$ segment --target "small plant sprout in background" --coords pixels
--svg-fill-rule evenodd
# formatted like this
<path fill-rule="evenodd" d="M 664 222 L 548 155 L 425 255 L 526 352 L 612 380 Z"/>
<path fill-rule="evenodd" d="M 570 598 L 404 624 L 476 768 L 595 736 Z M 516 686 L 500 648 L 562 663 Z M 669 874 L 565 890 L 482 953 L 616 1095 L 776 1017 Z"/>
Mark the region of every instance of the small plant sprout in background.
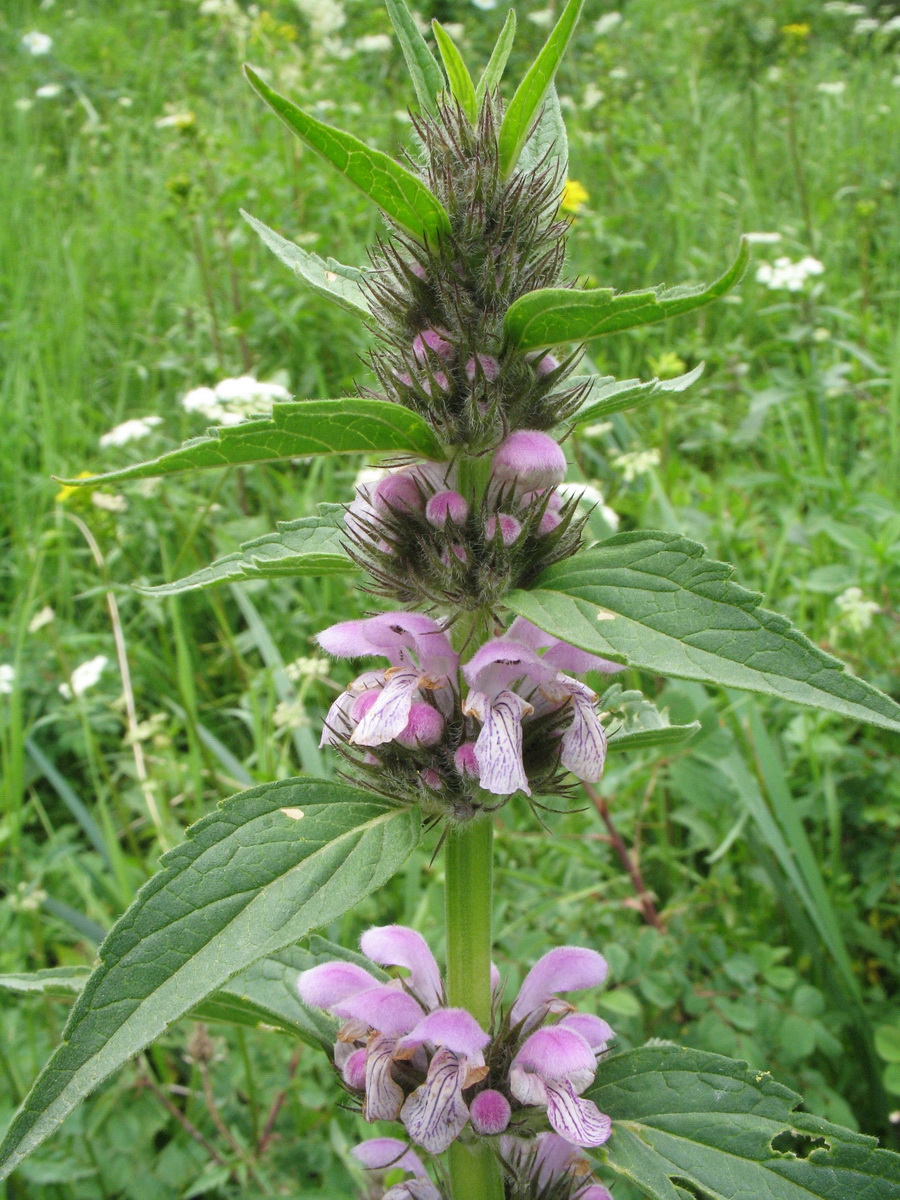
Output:
<path fill-rule="evenodd" d="M 164 704 L 187 763 L 177 799 L 199 809 L 234 781 L 238 793 L 202 814 L 103 939 L 96 966 L 65 981 L 77 997 L 60 1042 L 13 1118 L 0 1151 L 0 1175 L 21 1166 L 90 1092 L 153 1045 L 138 1082 L 220 1170 L 183 1194 L 280 1194 L 332 1140 L 371 1200 L 835 1199 L 900 1197 L 900 1159 L 775 1080 L 755 1032 L 762 1013 L 780 1023 L 780 1064 L 818 1099 L 821 1076 L 801 1068 L 814 1050 L 843 1050 L 792 950 L 756 942 L 719 965 L 718 934 L 668 935 L 678 915 L 667 881 L 676 872 L 695 880 L 709 921 L 726 908 L 742 940 L 749 902 L 719 865 L 730 852 L 745 856 L 754 888 L 776 871 L 774 890 L 833 973 L 867 1068 L 877 1060 L 843 930 L 771 733 L 775 717 L 799 704 L 837 722 L 900 731 L 900 705 L 833 657 L 681 530 L 691 484 L 667 493 L 661 476 L 696 447 L 670 441 L 670 424 L 710 398 L 691 385 L 728 390 L 743 343 L 725 349 L 695 314 L 738 287 L 751 261 L 750 242 L 739 237 L 710 283 L 648 284 L 654 255 L 622 225 L 581 274 L 570 261 L 573 218 L 598 221 L 605 180 L 575 181 L 555 79 L 574 38 L 614 51 L 633 25 L 614 11 L 581 28 L 583 0 L 527 11 L 523 37 L 513 12 L 484 47 L 469 22 L 423 24 L 401 0 L 385 4 L 410 76 L 410 122 L 357 134 L 369 113 L 346 102 L 350 71 L 333 75 L 336 100 L 306 88 L 307 67 L 349 61 L 381 82 L 393 68 L 378 28 L 348 36 L 349 6 L 300 0 L 306 46 L 274 14 L 205 3 L 202 11 L 251 57 L 244 76 L 273 119 L 254 116 L 268 166 L 234 165 L 244 192 L 273 209 L 277 226 L 337 222 L 308 173 L 324 163 L 378 222 L 362 266 L 316 254 L 245 212 L 234 245 L 254 232 L 314 298 L 304 312 L 289 289 L 256 288 L 257 306 L 284 339 L 286 361 L 332 301 L 361 365 L 343 389 L 331 390 L 331 334 L 304 371 L 256 380 L 230 234 L 212 239 L 229 284 L 235 327 L 221 320 L 194 180 L 176 173 L 171 184 L 206 299 L 202 370 L 220 382 L 190 389 L 180 403 L 207 431 L 142 462 L 63 482 L 62 506 L 78 491 L 170 477 L 132 554 L 158 648 L 144 657 L 174 661 L 179 693 Z M 117 594 L 104 579 L 129 732 L 127 831 L 165 836 L 167 820 L 147 765 L 161 721 L 139 722 Z M 800 157 L 797 99 L 813 33 L 798 21 L 769 31 L 787 82 L 787 124 L 805 246 L 816 247 L 811 190 Z M 190 561 L 220 535 L 216 486 L 202 501 L 182 475 L 234 467 L 235 537 L 209 567 Z M 171 111 L 155 124 L 190 136 L 153 139 L 174 164 L 212 153 L 205 121 Z M 825 266 L 810 255 L 757 266 L 756 281 L 773 290 L 803 291 Z M 828 809 L 828 876 L 840 877 L 841 814 L 828 758 L 816 762 L 815 789 Z M 284 1080 L 267 1112 L 254 1079 L 246 1032 L 278 1034 L 266 1045 Z M 656 1035 L 642 1019 L 643 1002 L 669 1004 L 705 1041 L 698 1050 Z M 711 843 L 669 865 L 657 845 L 638 860 L 649 827 L 675 839 L 712 829 Z M 223 585 L 242 622 L 235 633 L 219 592 L 190 629 L 182 620 L 181 594 Z M 594 478 L 627 506 L 646 490 L 662 530 L 605 509 Z M 144 563 L 178 504 L 192 511 L 176 551 Z M 100 439 L 104 450 L 164 431 L 151 416 L 125 421 Z M 269 167 L 286 159 L 301 172 L 280 212 L 268 189 Z M 74 700 L 98 683 L 108 659 L 98 654 L 59 689 Z M 162 1049 L 183 1016 L 201 1021 L 174 1072 Z M 238 1055 L 220 1061 L 204 1024 L 215 1019 L 237 1027 Z M 602 76 L 637 108 L 636 55 Z M 624 905 L 645 925 L 607 942 L 597 931 Z M 78 526 L 102 575 L 110 566 L 85 520 L 58 509 L 58 523 Z M 596 369 L 621 341 L 623 361 L 651 365 L 622 379 Z M 860 631 L 872 614 L 850 587 L 836 603 Z M 239 696 L 217 691 L 221 656 L 236 662 Z M 221 735 L 239 721 L 255 750 L 240 759 Z M 774 582 L 794 543 L 786 532 L 764 563 Z M 51 765 L 60 800 L 84 823 L 84 805 Z M 62 977 L 30 974 L 8 986 L 50 993 Z M 662 452 L 631 412 L 661 413 Z M 294 1125 L 262 1161 L 285 1104 Z M 627 194 L 633 183 L 609 144 L 611 177 Z M 270 49 L 288 44 L 293 70 L 266 67 Z M 201 690 L 222 720 L 214 731 L 198 717 Z M 701 249 L 680 242 L 665 256 L 690 263 Z M 831 489 L 824 434 L 817 488 Z M 554 884 L 541 872 L 558 855 L 567 861 Z M 226 1112 L 216 1088 L 242 1080 Z M 75 915 L 79 937 L 92 937 L 99 922 Z M 809 536 L 854 538 L 825 522 Z M 678 319 L 656 343 L 645 327 Z M 633 765 L 651 748 L 651 781 Z M 381 150 L 403 129 L 400 155 Z"/>

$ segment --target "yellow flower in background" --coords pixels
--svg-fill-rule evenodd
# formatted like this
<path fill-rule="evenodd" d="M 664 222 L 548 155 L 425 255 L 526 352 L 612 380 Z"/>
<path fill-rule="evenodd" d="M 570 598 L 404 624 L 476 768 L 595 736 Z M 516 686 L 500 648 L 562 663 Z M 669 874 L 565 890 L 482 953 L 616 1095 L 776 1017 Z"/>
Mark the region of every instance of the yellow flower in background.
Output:
<path fill-rule="evenodd" d="M 809 37 L 811 30 L 809 23 L 790 23 L 782 26 L 781 32 L 787 37 L 792 38 L 803 39 Z"/>
<path fill-rule="evenodd" d="M 589 193 L 578 181 L 567 178 L 560 203 L 560 209 L 565 212 L 576 214 L 589 199 Z"/>
<path fill-rule="evenodd" d="M 61 504 L 68 504 L 73 497 L 84 497 L 90 493 L 85 493 L 82 488 L 78 486 L 63 484 L 60 490 L 55 497 L 55 502 Z M 83 471 L 75 478 L 82 479 L 90 478 L 93 473 L 88 471 Z"/>
<path fill-rule="evenodd" d="M 648 361 L 653 373 L 659 378 L 665 380 L 674 378 L 686 372 L 686 364 L 676 352 L 670 351 L 665 351 L 657 358 L 650 357 Z"/>

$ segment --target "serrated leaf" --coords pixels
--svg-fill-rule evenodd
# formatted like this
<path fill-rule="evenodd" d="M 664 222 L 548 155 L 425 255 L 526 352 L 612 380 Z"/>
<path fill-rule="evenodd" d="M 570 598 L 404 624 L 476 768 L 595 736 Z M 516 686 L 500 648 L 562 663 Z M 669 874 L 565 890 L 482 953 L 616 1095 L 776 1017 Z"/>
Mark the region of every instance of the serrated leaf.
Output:
<path fill-rule="evenodd" d="M 59 481 L 68 485 L 92 487 L 102 483 L 158 476 L 186 471 L 325 454 L 368 453 L 407 453 L 438 461 L 446 456 L 432 429 L 421 417 L 400 405 L 382 401 L 349 397 L 340 399 L 297 401 L 274 404 L 272 416 L 210 430 L 207 436 L 191 439 L 175 450 L 148 461 L 98 475 Z"/>
<path fill-rule="evenodd" d="M 324 509 L 333 510 L 326 516 L 307 517 L 277 523 L 277 532 L 265 535 L 244 543 L 240 549 L 177 581 L 149 587 L 134 586 L 141 594 L 158 596 L 179 594 L 220 584 L 255 578 L 292 577 L 311 575 L 317 577 L 356 570 L 356 566 L 344 549 L 345 531 L 343 525 L 344 508 L 340 505 L 322 505 Z"/>
<path fill-rule="evenodd" d="M 514 11 L 510 10 L 487 65 L 476 88 L 476 99 L 479 110 L 483 102 L 485 95 L 497 87 L 502 77 L 514 40 L 516 29 L 516 19 Z"/>
<path fill-rule="evenodd" d="M 502 177 L 508 176 L 515 167 L 527 139 L 530 127 L 549 90 L 580 15 L 584 0 L 569 0 L 541 51 L 517 90 L 505 113 L 498 137 L 499 164 Z"/>
<path fill-rule="evenodd" d="M 683 286 L 672 288 L 655 288 L 642 291 L 616 294 L 611 288 L 575 289 L 555 288 L 535 290 L 515 301 L 508 310 L 504 322 L 507 335 L 516 348 L 524 351 L 549 347 L 564 342 L 583 343 L 607 334 L 651 323 L 696 309 L 722 296 L 740 280 L 749 261 L 749 243 L 742 237 L 738 254 L 726 272 L 710 285 Z"/>
<path fill-rule="evenodd" d="M 241 216 L 279 260 L 314 291 L 356 315 L 369 316 L 370 308 L 361 286 L 368 274 L 365 270 L 340 264 L 330 257 L 324 260 L 316 254 L 310 253 L 280 235 L 244 210 L 240 210 Z"/>
<path fill-rule="evenodd" d="M 287 126 L 318 154 L 334 166 L 356 187 L 371 200 L 396 224 L 417 240 L 430 241 L 450 231 L 449 217 L 441 203 L 418 177 L 384 153 L 368 146 L 355 136 L 319 121 L 268 87 L 250 67 L 245 65 L 244 70 L 249 82 Z"/>
<path fill-rule="evenodd" d="M 458 49 L 450 36 L 435 18 L 432 26 L 447 76 L 451 93 L 473 125 L 477 118 L 477 105 L 474 85 L 467 67 Z"/>
<path fill-rule="evenodd" d="M 560 181 L 564 181 L 568 172 L 568 148 L 567 133 L 557 92 L 555 86 L 551 84 L 538 120 L 520 155 L 519 166 L 521 171 L 531 170 L 539 166 L 554 169 Z"/>
<path fill-rule="evenodd" d="M 297 778 L 265 785 L 235 796 L 191 828 L 186 842 L 163 856 L 161 870 L 142 889 L 100 948 L 101 960 L 72 1011 L 57 1049 L 16 1115 L 0 1149 L 0 1178 L 5 1177 L 23 1158 L 45 1140 L 83 1097 L 179 1018 L 262 957 L 277 954 L 314 929 L 338 917 L 389 879 L 419 842 L 419 814 L 343 784 Z"/>
<path fill-rule="evenodd" d="M 768 1073 L 718 1055 L 660 1044 L 618 1054 L 602 1062 L 589 1096 L 612 1120 L 612 1136 L 594 1157 L 630 1181 L 646 1196 L 656 1200 L 678 1200 L 678 1185 L 689 1186 L 709 1200 L 888 1200 L 900 1200 L 900 1156 L 877 1147 L 875 1139 L 796 1111 L 802 1097 L 774 1081 Z"/>
<path fill-rule="evenodd" d="M 759 607 L 761 597 L 732 582 L 733 567 L 705 557 L 704 547 L 686 538 L 665 532 L 640 531 L 615 535 L 593 548 L 543 572 L 530 590 L 515 590 L 506 597 L 507 606 L 543 630 L 589 652 L 651 672 L 767 694 L 900 731 L 900 705 L 869 684 L 848 673 L 843 663 L 819 649 L 784 617 Z"/>
<path fill-rule="evenodd" d="M 609 734 L 608 747 L 609 751 L 641 749 L 659 746 L 673 747 L 690 739 L 700 728 L 700 723 L 695 721 L 685 725 L 671 725 L 666 710 L 660 710 L 638 690 L 623 690 L 621 684 L 615 683 L 599 699 L 598 706 L 601 711 L 608 711 L 612 716 L 606 723 Z"/>
<path fill-rule="evenodd" d="M 386 0 L 386 7 L 398 38 L 417 97 L 422 108 L 431 115 L 437 115 L 437 98 L 444 87 L 443 73 L 403 0 Z"/>
<path fill-rule="evenodd" d="M 576 425 L 605 418 L 617 412 L 643 406 L 659 396 L 683 392 L 699 379 L 706 364 L 701 363 L 689 372 L 668 380 L 654 379 L 646 381 L 635 379 L 620 381 L 611 376 L 587 376 L 573 377 L 567 385 L 571 387 L 590 382 L 590 389 L 581 406 L 572 419 Z"/>

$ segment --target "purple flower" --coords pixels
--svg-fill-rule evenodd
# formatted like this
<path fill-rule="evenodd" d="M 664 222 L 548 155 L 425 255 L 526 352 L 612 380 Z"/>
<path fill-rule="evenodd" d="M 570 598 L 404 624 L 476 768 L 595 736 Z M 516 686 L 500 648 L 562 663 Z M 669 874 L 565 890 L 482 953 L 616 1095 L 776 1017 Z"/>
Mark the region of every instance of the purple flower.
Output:
<path fill-rule="evenodd" d="M 562 1180 L 569 1180 L 573 1187 L 568 1200 L 613 1200 L 607 1189 L 590 1178 L 591 1163 L 576 1147 L 556 1133 L 540 1133 L 532 1142 L 510 1136 L 503 1138 L 501 1145 L 504 1158 L 520 1176 L 533 1181 L 542 1192 L 546 1191 L 556 1195 Z"/>
<path fill-rule="evenodd" d="M 332 705 L 326 718 L 321 744 L 327 745 L 346 740 L 358 745 L 373 747 L 397 739 L 413 746 L 434 736 L 438 724 L 443 728 L 443 716 L 435 710 L 435 719 L 426 719 L 420 708 L 412 711 L 426 692 L 448 716 L 454 705 L 452 678 L 457 674 L 458 658 L 442 628 L 429 617 L 414 613 L 396 612 L 334 625 L 322 631 L 317 640 L 326 651 L 338 657 L 385 656 L 391 665 L 386 671 L 367 672 L 356 679 Z"/>
<path fill-rule="evenodd" d="M 353 1147 L 352 1153 L 368 1170 L 385 1171 L 398 1168 L 413 1176 L 412 1180 L 395 1185 L 385 1195 L 384 1200 L 441 1200 L 441 1193 L 429 1178 L 419 1157 L 402 1142 L 393 1138 L 373 1138 Z"/>
<path fill-rule="evenodd" d="M 448 522 L 458 525 L 462 525 L 468 516 L 469 508 L 468 504 L 461 494 L 452 490 L 444 490 L 433 495 L 427 502 L 425 509 L 426 520 L 436 528 L 443 529 Z"/>
<path fill-rule="evenodd" d="M 559 999 L 559 993 L 593 988 L 602 984 L 607 974 L 607 964 L 602 955 L 588 948 L 563 946 L 552 949 L 537 961 L 526 976 L 510 1011 L 510 1021 L 514 1026 L 521 1022 L 523 1032 L 527 1033 L 541 1025 L 548 1015 L 555 1013 L 572 1013 L 572 1006 Z M 600 1023 L 607 1032 L 606 1041 L 613 1035 L 604 1021 Z M 589 1017 L 584 1020 L 597 1021 L 599 1018 Z M 586 1039 L 592 1044 L 593 1034 Z"/>
<path fill-rule="evenodd" d="M 510 1065 L 509 1084 L 512 1095 L 524 1105 L 546 1108 L 550 1124 L 557 1133 L 571 1143 L 585 1147 L 599 1146 L 608 1139 L 611 1131 L 611 1120 L 599 1111 L 592 1101 L 581 1099 L 581 1094 L 593 1080 L 596 1070 L 596 1056 L 587 1041 L 577 1031 L 560 1026 L 538 1029 L 528 1037 Z"/>
<path fill-rule="evenodd" d="M 417 360 L 421 363 L 426 362 L 430 352 L 442 359 L 447 360 L 451 359 L 455 353 L 453 345 L 446 339 L 447 331 L 443 329 L 427 329 L 416 335 L 413 342 L 413 352 Z"/>
<path fill-rule="evenodd" d="M 564 453 L 558 443 L 546 433 L 529 430 L 518 430 L 508 436 L 494 454 L 492 466 L 492 478 L 496 484 L 503 485 L 513 484 L 519 495 L 542 489 L 553 487 L 564 479 L 567 465 Z"/>
<path fill-rule="evenodd" d="M 493 1089 L 485 1089 L 476 1095 L 470 1107 L 471 1123 L 476 1132 L 486 1135 L 496 1135 L 504 1132 L 508 1126 L 511 1114 L 511 1109 L 508 1099 L 500 1092 Z"/>

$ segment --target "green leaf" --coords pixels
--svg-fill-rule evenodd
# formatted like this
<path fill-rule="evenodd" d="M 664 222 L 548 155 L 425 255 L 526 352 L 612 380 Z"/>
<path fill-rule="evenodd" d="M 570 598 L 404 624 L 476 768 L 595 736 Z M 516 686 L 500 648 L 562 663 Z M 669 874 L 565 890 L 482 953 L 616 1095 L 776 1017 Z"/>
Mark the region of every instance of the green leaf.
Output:
<path fill-rule="evenodd" d="M 262 536 L 243 544 L 240 550 L 220 558 L 210 565 L 176 581 L 149 587 L 136 586 L 135 590 L 146 595 L 173 595 L 225 583 L 254 578 L 291 577 L 306 575 L 320 576 L 356 570 L 356 566 L 343 548 L 345 533 L 343 523 L 344 507 L 340 505 L 321 505 L 322 509 L 330 510 L 327 516 L 308 517 L 277 523 L 278 532 Z"/>
<path fill-rule="evenodd" d="M 516 30 L 516 19 L 514 11 L 510 10 L 487 65 L 480 79 L 476 89 L 476 99 L 479 110 L 483 102 L 485 95 L 492 91 L 499 85 L 511 50 Z"/>
<path fill-rule="evenodd" d="M 739 281 L 749 261 L 749 243 L 742 238 L 738 254 L 729 269 L 712 284 L 669 288 L 656 288 L 643 291 L 617 294 L 611 289 L 538 289 L 523 296 L 511 305 L 505 317 L 505 329 L 508 337 L 517 348 L 524 351 L 548 347 L 564 342 L 586 342 L 607 334 L 654 322 L 696 309 L 722 296 Z"/>
<path fill-rule="evenodd" d="M 421 417 L 400 405 L 383 401 L 349 397 L 340 399 L 296 401 L 274 404 L 272 417 L 249 420 L 238 425 L 214 428 L 204 437 L 191 439 L 178 448 L 149 461 L 102 474 L 61 481 L 68 485 L 92 487 L 102 483 L 166 475 L 178 472 L 325 454 L 370 453 L 408 453 L 438 461 L 446 456 L 432 430 Z"/>
<path fill-rule="evenodd" d="M 731 581 L 732 567 L 704 557 L 704 547 L 683 537 L 665 532 L 640 531 L 615 535 L 590 550 L 541 573 L 531 590 L 515 590 L 506 597 L 507 606 L 545 631 L 591 653 L 656 673 L 772 695 L 900 731 L 900 705 L 867 683 L 848 673 L 843 663 L 822 651 L 783 617 L 759 607 L 761 597 Z"/>
<path fill-rule="evenodd" d="M 80 993 L 91 973 L 90 967 L 71 966 L 44 969 L 29 973 L 11 973 L 0 975 L 0 989 L 22 993 L 29 993 L 53 996 L 70 996 Z"/>
<path fill-rule="evenodd" d="M 74 1007 L 57 1049 L 19 1110 L 0 1149 L 0 1179 L 49 1136 L 83 1097 L 182 1016 L 260 958 L 278 954 L 314 929 L 338 917 L 389 879 L 419 842 L 419 814 L 343 784 L 297 779 L 264 785 L 233 797 L 190 829 L 187 842 L 164 855 L 161 870 L 142 889 L 100 948 L 101 961 Z"/>
<path fill-rule="evenodd" d="M 683 1188 L 711 1200 L 900 1200 L 900 1156 L 878 1148 L 875 1139 L 795 1110 L 802 1098 L 773 1080 L 769 1074 L 721 1056 L 660 1043 L 619 1054 L 601 1062 L 590 1098 L 612 1119 L 613 1135 L 594 1156 L 654 1200 L 676 1200 Z"/>
<path fill-rule="evenodd" d="M 877 1027 L 875 1031 L 875 1046 L 878 1053 L 883 1059 L 890 1063 L 900 1063 L 900 1022 L 892 1025 L 884 1024 Z"/>
<path fill-rule="evenodd" d="M 362 269 L 343 265 L 330 258 L 324 260 L 317 255 L 306 251 L 281 236 L 244 210 L 240 210 L 241 216 L 282 263 L 313 290 L 358 316 L 368 316 L 371 310 L 361 287 L 369 273 Z"/>
<path fill-rule="evenodd" d="M 673 747 L 690 739 L 700 728 L 700 723 L 695 721 L 685 725 L 671 725 L 666 709 L 661 711 L 639 691 L 622 689 L 621 684 L 615 683 L 600 698 L 598 706 L 601 711 L 609 711 L 612 719 L 607 722 L 607 728 L 614 730 L 609 734 L 608 747 L 609 751 L 640 749 L 659 746 Z"/>
<path fill-rule="evenodd" d="M 551 167 L 555 170 L 560 181 L 564 181 L 568 172 L 568 145 L 566 129 L 555 85 L 551 85 L 542 109 L 540 117 L 522 151 L 519 162 L 520 171 L 527 171 L 539 167 Z"/>
<path fill-rule="evenodd" d="M 436 40 L 444 65 L 452 94 L 472 124 L 477 120 L 477 104 L 474 85 L 468 69 L 458 49 L 445 29 L 434 19 L 432 25 Z"/>
<path fill-rule="evenodd" d="M 705 363 L 701 363 L 691 371 L 671 379 L 643 381 L 636 379 L 620 381 L 611 376 L 584 376 L 571 378 L 568 387 L 590 382 L 591 388 L 573 419 L 576 425 L 598 420 L 627 409 L 641 407 L 661 395 L 683 392 L 699 379 L 705 367 Z"/>
<path fill-rule="evenodd" d="M 396 224 L 416 239 L 428 241 L 450 231 L 449 217 L 440 202 L 419 178 L 384 153 L 370 147 L 352 135 L 319 121 L 268 87 L 250 67 L 245 65 L 245 74 L 253 87 L 290 129 L 322 157 L 344 174 L 347 179 L 380 208 Z"/>
<path fill-rule="evenodd" d="M 580 15 L 584 0 L 568 0 L 563 12 L 534 63 L 519 86 L 504 116 L 499 135 L 499 164 L 502 176 L 507 177 L 516 166 L 533 121 L 549 90 Z"/>
<path fill-rule="evenodd" d="M 437 98 L 444 87 L 444 77 L 438 64 L 403 0 L 386 0 L 386 7 L 401 46 L 417 97 L 422 109 L 434 116 L 437 112 Z"/>

